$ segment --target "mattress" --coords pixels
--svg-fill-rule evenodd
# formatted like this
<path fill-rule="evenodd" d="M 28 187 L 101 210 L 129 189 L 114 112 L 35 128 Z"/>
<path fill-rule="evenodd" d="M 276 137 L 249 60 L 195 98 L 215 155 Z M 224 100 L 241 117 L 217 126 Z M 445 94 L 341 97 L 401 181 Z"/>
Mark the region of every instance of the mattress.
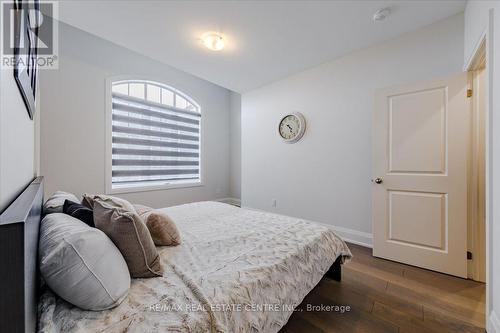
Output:
<path fill-rule="evenodd" d="M 339 256 L 345 261 L 352 256 L 343 240 L 327 226 L 313 222 L 270 213 L 240 208 L 217 202 L 199 202 L 161 209 L 176 222 L 182 238 L 182 244 L 175 247 L 157 247 L 166 272 L 163 277 L 144 279 L 133 279 L 128 297 L 117 308 L 98 312 L 82 310 L 64 301 L 46 288 L 42 292 L 39 304 L 38 332 L 277 332 L 287 321 L 294 309 L 315 286 Z"/>

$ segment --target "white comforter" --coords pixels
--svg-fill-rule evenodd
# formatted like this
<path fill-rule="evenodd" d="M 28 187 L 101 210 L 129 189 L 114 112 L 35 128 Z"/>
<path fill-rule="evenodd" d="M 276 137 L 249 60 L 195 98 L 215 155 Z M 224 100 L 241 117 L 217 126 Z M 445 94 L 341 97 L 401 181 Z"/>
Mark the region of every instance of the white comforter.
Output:
<path fill-rule="evenodd" d="M 80 310 L 56 296 L 48 289 L 42 293 L 39 308 L 39 332 L 263 332 L 277 332 L 287 321 L 294 309 L 320 280 L 338 256 L 348 259 L 351 254 L 345 243 L 328 227 L 316 223 L 289 217 L 239 208 L 216 202 L 201 202 L 162 209 L 176 222 L 181 233 L 182 244 L 176 247 L 158 247 L 165 270 L 163 278 L 134 279 L 128 296 L 121 305 L 111 310 L 96 312 Z"/>

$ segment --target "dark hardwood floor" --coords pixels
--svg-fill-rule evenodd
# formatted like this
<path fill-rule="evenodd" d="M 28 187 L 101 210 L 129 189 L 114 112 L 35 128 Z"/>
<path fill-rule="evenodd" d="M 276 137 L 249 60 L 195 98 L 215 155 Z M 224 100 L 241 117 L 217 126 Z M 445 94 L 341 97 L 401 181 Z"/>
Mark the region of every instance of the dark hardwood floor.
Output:
<path fill-rule="evenodd" d="M 485 285 L 480 283 L 372 257 L 370 249 L 348 243 L 354 257 L 350 263 L 343 265 L 341 283 L 324 277 L 297 309 L 281 332 L 285 333 L 330 332 L 368 332 L 373 333 L 382 332 L 437 333 L 454 332 L 485 332 Z M 311 310 L 311 306 L 320 306 L 323 305 L 350 306 L 350 311 L 340 312 L 323 310 L 316 308 Z"/>

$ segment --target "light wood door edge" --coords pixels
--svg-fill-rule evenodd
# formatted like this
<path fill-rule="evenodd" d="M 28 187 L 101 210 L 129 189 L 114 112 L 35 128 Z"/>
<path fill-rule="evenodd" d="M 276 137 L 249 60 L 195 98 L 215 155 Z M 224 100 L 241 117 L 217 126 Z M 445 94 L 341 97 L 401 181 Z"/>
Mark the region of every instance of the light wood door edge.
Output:
<path fill-rule="evenodd" d="M 469 165 L 469 205 L 468 228 L 468 249 L 472 254 L 472 259 L 468 261 L 468 278 L 485 283 L 486 277 L 486 258 L 485 197 L 486 193 L 485 182 L 485 108 L 486 104 L 485 97 L 485 65 L 478 64 L 479 70 L 469 72 L 469 86 L 472 91 L 471 112 L 471 141 Z"/>

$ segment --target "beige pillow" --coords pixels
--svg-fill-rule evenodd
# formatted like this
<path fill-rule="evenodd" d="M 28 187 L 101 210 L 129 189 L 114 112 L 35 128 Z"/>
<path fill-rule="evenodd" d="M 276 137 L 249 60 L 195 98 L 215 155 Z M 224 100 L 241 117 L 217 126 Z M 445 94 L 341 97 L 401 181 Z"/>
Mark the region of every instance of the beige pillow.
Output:
<path fill-rule="evenodd" d="M 159 246 L 174 246 L 180 244 L 180 234 L 174 222 L 167 214 L 149 207 L 141 205 L 133 205 L 138 215 L 142 218 L 148 229 L 155 244 Z"/>
<path fill-rule="evenodd" d="M 93 209 L 94 201 L 97 199 L 110 205 L 114 207 L 121 208 L 127 211 L 135 212 L 134 206 L 129 202 L 127 200 L 112 196 L 106 195 L 100 194 L 102 195 L 89 195 L 91 194 L 83 194 L 82 204 L 86 206 L 91 209 Z"/>
<path fill-rule="evenodd" d="M 119 206 L 113 206 L 113 200 L 102 199 L 96 196 L 93 203 L 94 213 L 94 220 L 96 227 L 104 232 L 115 244 L 122 254 L 127 264 L 130 274 L 134 278 L 163 276 L 163 271 L 161 265 L 160 258 L 150 234 L 147 228 L 133 208 L 129 211 L 125 210 Z"/>

